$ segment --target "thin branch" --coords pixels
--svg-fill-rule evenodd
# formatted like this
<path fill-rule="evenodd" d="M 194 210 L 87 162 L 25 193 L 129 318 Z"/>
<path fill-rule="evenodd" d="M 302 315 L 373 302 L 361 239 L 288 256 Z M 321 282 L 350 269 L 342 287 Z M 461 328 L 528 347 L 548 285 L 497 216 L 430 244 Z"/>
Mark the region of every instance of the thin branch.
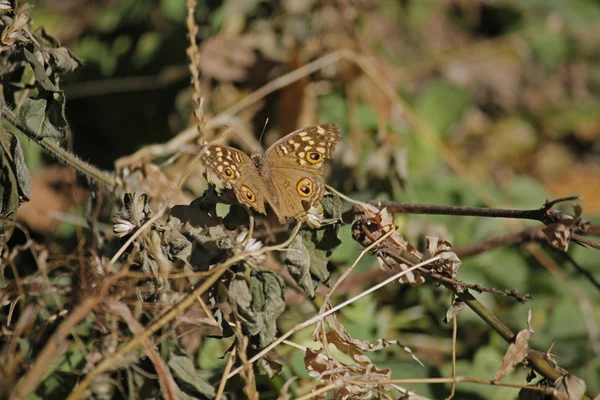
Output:
<path fill-rule="evenodd" d="M 572 264 L 575 269 L 583 275 L 599 290 L 600 290 L 600 282 L 593 276 L 591 272 L 587 271 L 584 267 L 578 264 L 569 254 L 564 252 L 560 252 L 560 254 L 564 257 Z"/>
<path fill-rule="evenodd" d="M 470 284 L 453 279 L 437 273 L 425 268 L 421 268 L 418 270 L 429 276 L 436 281 L 448 283 L 457 287 L 461 287 L 474 290 L 480 293 L 489 293 L 503 296 L 512 297 L 516 298 L 520 303 L 524 303 L 528 300 L 532 300 L 532 296 L 528 294 L 522 294 L 515 289 L 511 290 L 504 290 L 489 288 L 484 287 L 479 284 Z"/>
<path fill-rule="evenodd" d="M 539 221 L 547 225 L 548 224 L 560 221 L 562 217 L 573 215 L 551 209 L 548 205 L 552 206 L 560 201 L 570 200 L 577 197 L 569 197 L 546 202 L 540 209 L 524 210 L 489 208 L 481 207 L 451 206 L 405 203 L 390 201 L 371 200 L 368 203 L 379 208 L 385 208 L 391 213 L 416 214 L 439 215 L 466 216 L 476 216 L 496 218 L 526 219 Z M 359 209 L 354 212 L 360 212 Z"/>

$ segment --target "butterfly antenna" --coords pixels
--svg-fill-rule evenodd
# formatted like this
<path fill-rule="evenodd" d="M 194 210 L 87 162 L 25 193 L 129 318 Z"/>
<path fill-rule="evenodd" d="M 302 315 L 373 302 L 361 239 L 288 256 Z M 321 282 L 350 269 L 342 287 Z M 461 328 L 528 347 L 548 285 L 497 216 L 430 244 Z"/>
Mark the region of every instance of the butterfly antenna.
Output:
<path fill-rule="evenodd" d="M 224 142 L 225 142 L 226 137 L 234 131 L 233 127 L 225 125 L 225 129 L 226 128 L 222 135 L 219 139 L 220 140 Z"/>
<path fill-rule="evenodd" d="M 266 130 L 266 127 L 269 121 L 269 118 L 266 118 L 265 123 L 263 127 L 263 129 L 260 136 L 258 140 L 258 149 L 257 147 L 254 151 L 254 153 L 258 153 L 259 151 L 260 144 L 262 140 L 262 136 L 263 137 Z"/>

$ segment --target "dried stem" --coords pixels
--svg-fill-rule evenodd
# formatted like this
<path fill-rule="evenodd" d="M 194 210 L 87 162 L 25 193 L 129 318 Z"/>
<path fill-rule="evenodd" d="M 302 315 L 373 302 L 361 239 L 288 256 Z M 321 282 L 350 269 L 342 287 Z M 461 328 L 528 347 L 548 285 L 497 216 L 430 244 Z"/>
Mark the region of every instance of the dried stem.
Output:
<path fill-rule="evenodd" d="M 300 230 L 301 223 L 297 223 L 289 239 L 281 244 L 260 249 L 253 252 L 239 254 L 214 267 L 211 275 L 181 301 L 166 312 L 160 318 L 131 340 L 125 344 L 115 353 L 101 361 L 75 388 L 68 398 L 68 400 L 81 399 L 85 397 L 86 389 L 98 375 L 113 368 L 122 359 L 130 352 L 140 345 L 148 338 L 183 312 L 195 302 L 197 298 L 204 294 L 230 267 L 250 257 L 258 257 L 270 251 L 277 251 L 285 249 L 291 242 Z"/>
<path fill-rule="evenodd" d="M 67 337 L 72 331 L 95 307 L 101 303 L 111 287 L 120 279 L 125 275 L 127 268 L 123 268 L 115 275 L 106 279 L 97 294 L 86 298 L 73 309 L 49 339 L 42 350 L 36 358 L 26 375 L 21 379 L 11 394 L 9 399 L 13 400 L 26 398 L 30 394 L 34 392 L 46 375 L 53 371 L 56 361 L 62 350 L 66 350 L 65 345 L 68 345 Z"/>
<path fill-rule="evenodd" d="M 202 138 L 203 126 L 205 122 L 204 115 L 202 108 L 202 104 L 200 78 L 200 67 L 199 63 L 200 59 L 200 52 L 197 43 L 197 37 L 199 29 L 195 21 L 194 13 L 197 6 L 197 0 L 187 0 L 188 14 L 186 20 L 186 26 L 188 30 L 188 35 L 190 44 L 186 52 L 190 60 L 189 68 L 192 78 L 192 82 L 194 90 L 192 98 L 194 105 L 194 115 L 198 123 L 197 128 L 198 136 L 201 141 Z"/>

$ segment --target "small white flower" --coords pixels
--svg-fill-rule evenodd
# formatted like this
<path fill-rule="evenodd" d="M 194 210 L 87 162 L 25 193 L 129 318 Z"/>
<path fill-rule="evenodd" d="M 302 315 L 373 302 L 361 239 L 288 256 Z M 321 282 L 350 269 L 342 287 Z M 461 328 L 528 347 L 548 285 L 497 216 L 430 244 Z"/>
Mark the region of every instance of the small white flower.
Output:
<path fill-rule="evenodd" d="M 135 225 L 130 221 L 124 219 L 118 218 L 116 218 L 113 222 L 113 231 L 118 237 L 122 237 L 126 236 L 132 232 L 135 228 Z"/>
<path fill-rule="evenodd" d="M 245 253 L 253 253 L 259 251 L 263 246 L 262 242 L 252 237 L 247 240 L 248 231 L 244 230 L 237 235 L 235 240 L 237 244 L 242 246 L 235 246 L 235 248 L 240 250 Z M 266 256 L 262 255 L 254 258 L 257 260 L 264 260 Z"/>
<path fill-rule="evenodd" d="M 307 218 L 306 222 L 308 226 L 314 229 L 319 228 L 320 228 L 324 218 L 323 209 L 321 206 L 316 207 L 312 206 L 311 207 L 307 212 Z"/>

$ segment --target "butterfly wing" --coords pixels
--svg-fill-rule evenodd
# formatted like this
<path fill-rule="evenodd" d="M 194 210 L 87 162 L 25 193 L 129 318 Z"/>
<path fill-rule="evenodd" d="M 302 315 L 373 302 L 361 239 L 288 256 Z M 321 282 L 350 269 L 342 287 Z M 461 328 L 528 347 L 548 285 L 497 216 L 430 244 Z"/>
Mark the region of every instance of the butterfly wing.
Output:
<path fill-rule="evenodd" d="M 271 146 L 265 154 L 264 159 L 266 166 L 265 183 L 269 192 L 277 194 L 274 196 L 270 196 L 268 200 L 282 223 L 291 216 L 302 221 L 309 207 L 318 205 L 322 199 L 324 191 L 324 183 L 321 176 L 326 158 L 333 158 L 336 145 L 341 139 L 337 126 L 332 124 L 322 124 L 302 128 L 287 135 Z"/>
<path fill-rule="evenodd" d="M 267 191 L 264 180 L 260 175 L 254 163 L 250 157 L 244 153 L 238 150 L 227 146 L 217 145 L 209 145 L 204 148 L 199 159 L 206 168 L 208 181 L 220 183 L 223 186 L 233 189 L 237 199 L 243 205 L 247 207 L 252 207 L 261 213 L 266 214 L 264 203 Z"/>

